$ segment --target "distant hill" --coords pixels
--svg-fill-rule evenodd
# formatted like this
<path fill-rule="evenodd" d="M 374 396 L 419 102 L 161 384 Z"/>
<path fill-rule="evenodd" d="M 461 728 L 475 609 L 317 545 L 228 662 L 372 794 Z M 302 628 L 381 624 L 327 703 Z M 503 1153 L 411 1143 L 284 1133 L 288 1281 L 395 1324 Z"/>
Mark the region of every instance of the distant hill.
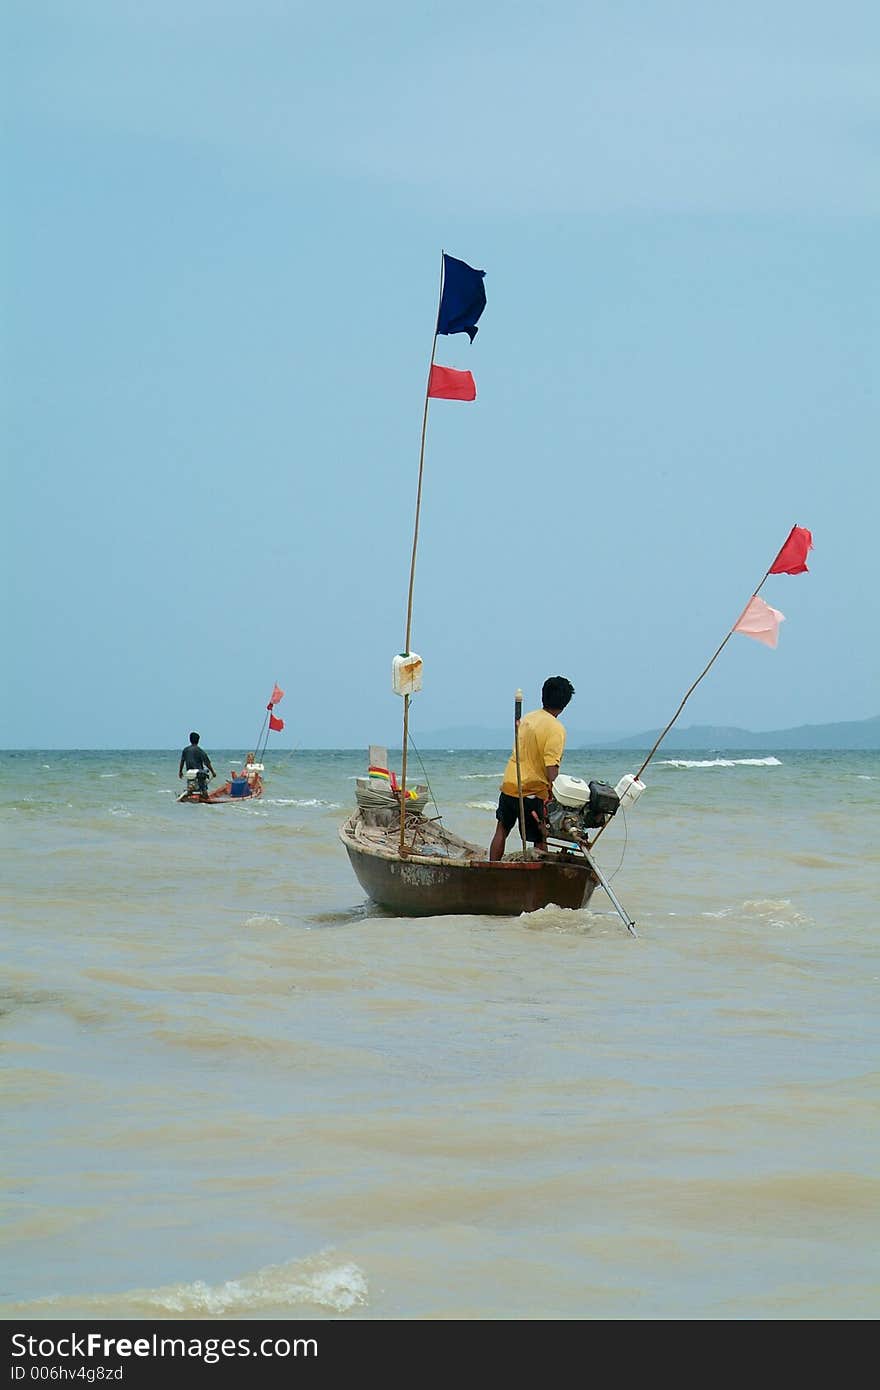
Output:
<path fill-rule="evenodd" d="M 666 736 L 661 746 L 666 749 L 713 751 L 846 750 L 880 750 L 880 715 L 865 720 L 802 726 L 779 730 L 757 732 L 730 726 L 692 726 L 672 729 Z M 496 749 L 510 752 L 512 729 L 461 726 L 423 733 L 418 743 L 422 749 Z M 569 729 L 567 739 L 568 749 L 650 749 L 660 732 L 660 728 L 637 734 L 580 732 Z"/>
<path fill-rule="evenodd" d="M 805 725 L 780 730 L 756 732 L 735 727 L 717 726 L 692 726 L 682 729 L 673 728 L 666 736 L 661 746 L 666 749 L 719 751 L 842 750 L 880 750 L 880 715 L 866 720 L 816 725 Z M 624 738 L 604 739 L 598 743 L 588 740 L 576 742 L 570 734 L 568 742 L 571 747 L 635 749 L 651 749 L 660 732 L 660 728 Z"/>

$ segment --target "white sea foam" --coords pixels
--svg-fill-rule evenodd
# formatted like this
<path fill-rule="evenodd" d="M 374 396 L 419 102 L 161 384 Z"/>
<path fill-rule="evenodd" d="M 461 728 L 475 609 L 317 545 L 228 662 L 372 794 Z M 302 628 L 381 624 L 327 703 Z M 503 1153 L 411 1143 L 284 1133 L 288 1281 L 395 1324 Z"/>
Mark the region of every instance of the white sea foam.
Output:
<path fill-rule="evenodd" d="M 810 919 L 796 909 L 789 899 L 758 899 L 756 900 L 745 900 L 742 904 L 742 909 L 747 916 L 757 917 L 772 926 L 789 926 L 807 923 Z"/>
<path fill-rule="evenodd" d="M 491 773 L 469 774 L 459 774 L 459 780 L 471 780 L 498 779 L 502 776 L 502 772 L 489 772 Z"/>
<path fill-rule="evenodd" d="M 811 920 L 798 910 L 789 899 L 754 899 L 744 901 L 738 906 L 730 906 L 714 911 L 705 911 L 700 914 L 703 918 L 718 920 L 741 916 L 748 918 L 756 918 L 774 927 L 785 927 L 806 923 Z"/>
<path fill-rule="evenodd" d="M 494 811 L 496 808 L 496 803 L 487 801 L 469 801 L 465 803 L 467 808 L 482 811 Z"/>
<path fill-rule="evenodd" d="M 256 914 L 247 918 L 244 925 L 247 927 L 272 926 L 281 926 L 282 924 L 279 918 L 268 914 Z"/>
<path fill-rule="evenodd" d="M 287 806 L 287 805 L 305 807 L 325 807 L 331 809 L 340 809 L 340 804 L 316 798 L 303 799 L 289 798 L 266 798 L 262 798 L 264 804 Z"/>
<path fill-rule="evenodd" d="M 726 759 L 722 758 L 705 760 L 670 759 L 662 761 L 657 765 L 684 769 L 709 768 L 727 768 L 739 766 L 764 767 L 781 766 L 781 761 L 773 755 L 765 758 Z"/>
<path fill-rule="evenodd" d="M 334 1264 L 328 1255 L 266 1267 L 253 1274 L 212 1286 L 202 1281 L 161 1288 L 147 1293 L 143 1301 L 183 1317 L 198 1313 L 214 1315 L 249 1313 L 272 1307 L 319 1306 L 343 1313 L 367 1302 L 367 1282 L 361 1270 L 353 1263 Z"/>
<path fill-rule="evenodd" d="M 102 1294 L 45 1297 L 35 1300 L 29 1307 L 51 1307 L 59 1316 L 71 1300 L 79 1307 L 99 1309 L 106 1316 L 110 1304 L 115 1316 L 123 1317 L 147 1307 L 184 1318 L 230 1316 L 244 1317 L 300 1307 L 321 1307 L 341 1314 L 368 1303 L 368 1286 L 364 1274 L 355 1263 L 337 1260 L 330 1251 L 318 1255 L 262 1268 L 255 1272 L 214 1285 L 199 1280 L 151 1289 L 134 1289 L 110 1296 Z"/>

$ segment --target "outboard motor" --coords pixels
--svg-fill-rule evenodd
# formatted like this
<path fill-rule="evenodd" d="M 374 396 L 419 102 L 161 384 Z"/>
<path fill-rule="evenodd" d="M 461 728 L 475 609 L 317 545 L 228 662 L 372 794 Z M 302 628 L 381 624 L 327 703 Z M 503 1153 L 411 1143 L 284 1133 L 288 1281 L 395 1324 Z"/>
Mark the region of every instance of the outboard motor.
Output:
<path fill-rule="evenodd" d="M 603 827 L 619 808 L 620 798 L 616 790 L 608 784 L 595 780 L 587 781 L 560 773 L 553 783 L 552 795 L 546 808 L 549 835 L 556 839 L 576 841 L 588 838 L 587 831 Z"/>
<path fill-rule="evenodd" d="M 547 825 L 547 848 L 565 856 L 572 853 L 585 859 L 595 879 L 605 890 L 631 934 L 637 936 L 635 924 L 620 904 L 607 880 L 591 855 L 592 843 L 587 832 L 595 829 L 598 834 L 617 810 L 633 805 L 646 787 L 636 774 L 625 774 L 614 788 L 597 780 L 586 781 L 565 775 L 558 775 L 553 783 L 551 799 L 544 805 Z"/>
<path fill-rule="evenodd" d="M 193 796 L 197 794 L 201 797 L 207 797 L 208 791 L 208 775 L 206 769 L 189 769 L 185 770 L 186 788 L 187 794 Z"/>
<path fill-rule="evenodd" d="M 601 829 L 621 807 L 626 809 L 634 805 L 645 788 L 645 784 L 632 773 L 623 775 L 614 788 L 607 784 L 596 780 L 589 781 L 562 774 L 558 775 L 553 784 L 553 793 L 546 807 L 549 836 L 562 841 L 589 841 L 588 830 Z"/>

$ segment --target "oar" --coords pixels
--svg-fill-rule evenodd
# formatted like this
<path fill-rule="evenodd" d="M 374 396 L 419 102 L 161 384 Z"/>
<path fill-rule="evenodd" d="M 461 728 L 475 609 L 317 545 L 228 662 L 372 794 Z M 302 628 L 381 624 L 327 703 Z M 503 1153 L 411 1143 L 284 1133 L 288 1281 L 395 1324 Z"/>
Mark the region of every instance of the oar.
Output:
<path fill-rule="evenodd" d="M 637 938 L 635 923 L 625 911 L 603 873 L 598 867 L 583 842 L 581 848 L 588 864 L 594 873 L 600 884 L 604 889 L 622 920 L 631 934 Z"/>

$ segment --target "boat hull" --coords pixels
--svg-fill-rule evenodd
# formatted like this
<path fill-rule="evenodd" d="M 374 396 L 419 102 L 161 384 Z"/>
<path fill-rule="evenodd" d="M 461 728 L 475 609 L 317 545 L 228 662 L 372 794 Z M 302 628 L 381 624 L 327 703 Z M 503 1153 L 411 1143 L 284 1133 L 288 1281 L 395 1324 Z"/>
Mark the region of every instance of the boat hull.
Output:
<path fill-rule="evenodd" d="M 459 863 L 423 855 L 391 856 L 357 844 L 345 825 L 340 832 L 356 877 L 372 902 L 403 916 L 429 916 L 449 914 L 514 916 L 553 905 L 574 910 L 586 906 L 597 884 L 589 866 L 574 859 L 505 860 L 494 862 L 478 858 Z"/>
<path fill-rule="evenodd" d="M 230 783 L 226 783 L 223 787 L 209 793 L 206 799 L 197 792 L 186 791 L 177 797 L 178 803 L 201 805 L 236 803 L 246 804 L 261 797 L 263 793 L 262 783 L 252 788 L 249 794 L 245 796 L 238 795 L 232 796 Z"/>

